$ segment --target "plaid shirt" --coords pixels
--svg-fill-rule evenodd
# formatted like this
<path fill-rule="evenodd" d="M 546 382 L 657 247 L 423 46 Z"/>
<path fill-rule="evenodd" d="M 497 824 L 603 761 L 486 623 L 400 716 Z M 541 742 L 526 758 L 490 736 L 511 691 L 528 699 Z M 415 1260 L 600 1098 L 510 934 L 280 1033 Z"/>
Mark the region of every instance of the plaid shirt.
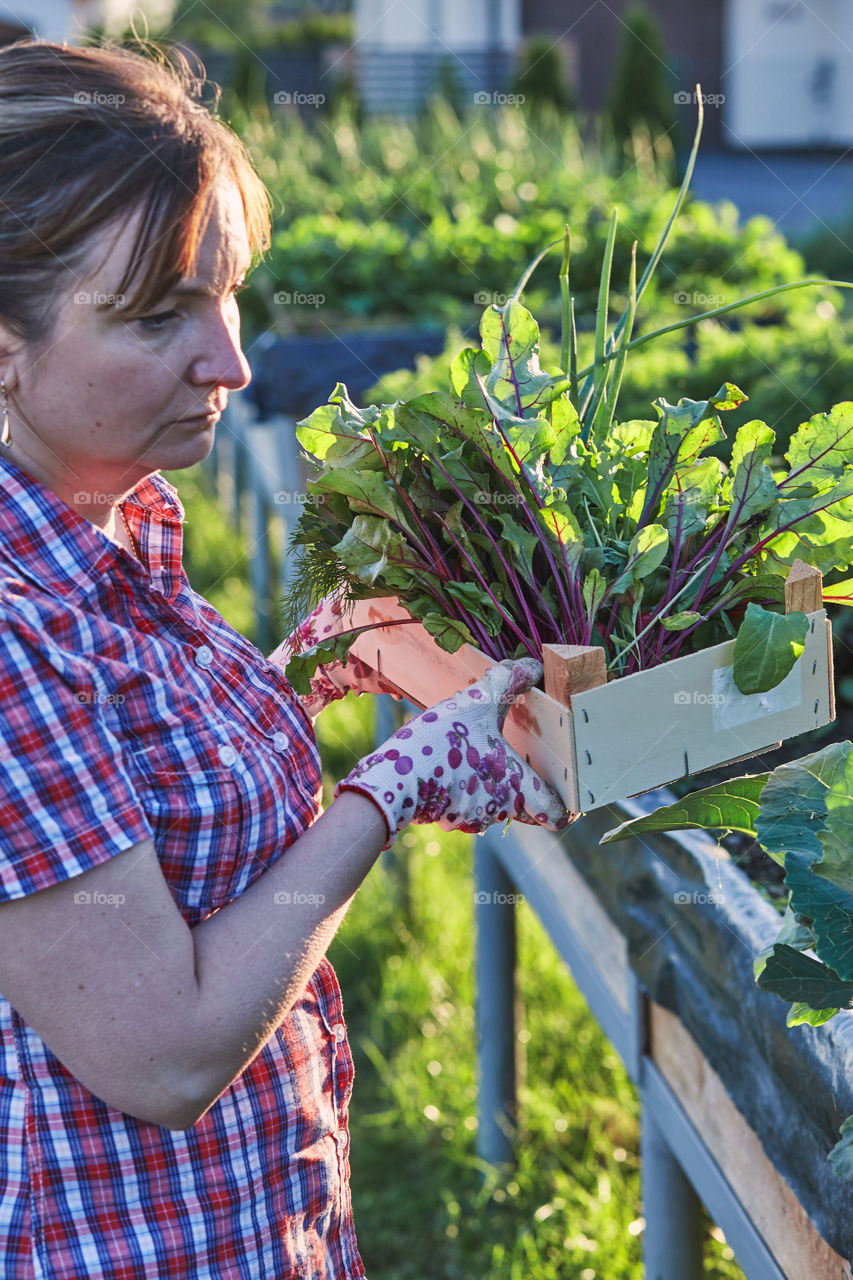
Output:
<path fill-rule="evenodd" d="M 312 822 L 319 812 L 320 766 L 310 723 L 283 676 L 191 589 L 181 567 L 182 511 L 174 489 L 156 474 L 138 485 L 123 507 L 146 568 L 14 465 L 0 458 L 0 900 L 20 897 L 79 874 L 150 836 L 182 917 L 192 926 L 245 890 Z M 347 1113 L 353 1074 L 337 979 L 324 959 L 299 1000 L 261 1052 L 192 1129 L 174 1132 L 127 1116 L 86 1091 L 7 1002 L 0 996 L 0 1272 L 4 1280 L 223 1278 L 247 1280 L 340 1280 L 364 1276 L 350 1214 Z M 286 894 L 286 853 L 279 883 Z"/>

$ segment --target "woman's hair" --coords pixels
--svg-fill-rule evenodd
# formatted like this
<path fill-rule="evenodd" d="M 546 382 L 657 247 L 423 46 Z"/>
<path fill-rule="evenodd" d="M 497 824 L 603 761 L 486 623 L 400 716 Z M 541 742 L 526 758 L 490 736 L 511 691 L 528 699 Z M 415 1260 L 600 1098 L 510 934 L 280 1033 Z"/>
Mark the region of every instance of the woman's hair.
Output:
<path fill-rule="evenodd" d="M 55 300 L 83 264 L 94 234 L 142 209 L 133 257 L 116 292 L 124 295 L 128 315 L 141 315 L 190 272 L 209 216 L 213 194 L 222 179 L 234 181 L 241 193 L 251 250 L 257 258 L 270 244 L 269 197 L 238 137 L 201 102 L 206 82 L 179 50 L 146 45 L 144 54 L 111 44 L 80 48 L 29 40 L 0 49 L 0 320 L 24 342 L 38 344 L 50 338 Z"/>

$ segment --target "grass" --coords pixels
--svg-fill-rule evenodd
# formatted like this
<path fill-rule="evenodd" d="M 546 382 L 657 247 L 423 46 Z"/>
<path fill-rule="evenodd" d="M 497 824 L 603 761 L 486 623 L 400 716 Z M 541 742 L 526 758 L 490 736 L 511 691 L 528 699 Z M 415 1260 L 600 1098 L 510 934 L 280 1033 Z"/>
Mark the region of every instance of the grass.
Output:
<path fill-rule="evenodd" d="M 483 1166 L 476 1156 L 476 1031 L 474 1017 L 474 960 L 473 840 L 430 827 L 412 827 L 399 838 L 393 855 L 375 867 L 360 891 L 330 952 L 342 985 L 357 1074 L 351 1115 L 353 1204 L 360 1246 L 370 1280 L 637 1280 L 642 1276 L 642 1213 L 639 1168 L 639 1107 L 636 1091 L 532 911 L 524 903 L 517 909 L 521 1014 L 518 1039 L 523 1081 L 519 1095 L 521 1119 L 516 1166 L 505 1170 Z M 372 709 L 368 700 L 349 698 L 326 711 L 316 725 L 329 781 L 342 775 L 372 745 Z M 742 1277 L 722 1234 L 708 1223 L 706 1275 L 725 1280 Z"/>

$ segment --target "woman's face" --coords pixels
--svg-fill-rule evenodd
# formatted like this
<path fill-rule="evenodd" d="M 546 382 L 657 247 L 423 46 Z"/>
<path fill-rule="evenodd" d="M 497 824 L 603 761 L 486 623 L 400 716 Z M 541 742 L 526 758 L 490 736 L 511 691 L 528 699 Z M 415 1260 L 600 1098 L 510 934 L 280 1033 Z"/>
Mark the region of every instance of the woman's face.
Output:
<path fill-rule="evenodd" d="M 240 322 L 235 290 L 252 260 L 240 195 L 235 185 L 219 189 L 191 280 L 185 280 L 146 317 L 126 319 L 117 289 L 128 263 L 140 214 L 118 228 L 105 229 L 93 240 L 83 273 L 57 301 L 52 335 L 38 350 L 4 343 L 6 336 L 0 328 L 0 373 L 8 387 L 12 442 L 9 457 L 93 520 L 145 476 L 157 470 L 184 468 L 204 458 L 212 447 L 215 424 L 226 403 L 228 392 L 248 384 L 251 374 L 239 341 Z M 98 308 L 106 299 L 115 300 L 105 311 Z"/>

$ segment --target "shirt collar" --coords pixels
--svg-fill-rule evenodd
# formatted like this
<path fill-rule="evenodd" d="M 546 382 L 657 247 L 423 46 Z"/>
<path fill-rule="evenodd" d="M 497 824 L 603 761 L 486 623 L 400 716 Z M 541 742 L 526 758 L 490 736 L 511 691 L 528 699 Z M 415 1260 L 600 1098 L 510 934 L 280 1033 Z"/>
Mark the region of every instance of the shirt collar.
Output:
<path fill-rule="evenodd" d="M 156 473 L 144 479 L 133 489 L 122 504 L 126 519 L 148 565 L 133 560 L 99 529 L 0 452 L 0 559 L 12 563 L 21 575 L 58 590 L 69 597 L 81 599 L 91 593 L 105 574 L 140 572 L 150 579 L 150 586 L 171 598 L 178 589 L 181 567 L 183 509 L 173 486 Z"/>

